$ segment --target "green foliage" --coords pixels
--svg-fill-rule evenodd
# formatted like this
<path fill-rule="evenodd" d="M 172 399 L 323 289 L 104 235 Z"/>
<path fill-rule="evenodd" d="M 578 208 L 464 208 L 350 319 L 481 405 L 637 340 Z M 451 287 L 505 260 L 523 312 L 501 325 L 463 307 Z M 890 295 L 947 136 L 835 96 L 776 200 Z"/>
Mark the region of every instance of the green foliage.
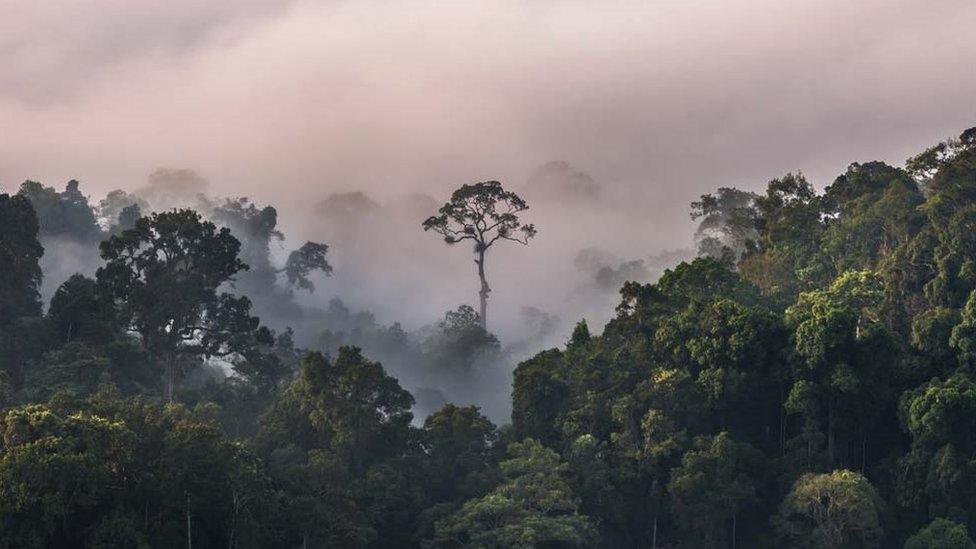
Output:
<path fill-rule="evenodd" d="M 452 502 L 482 495 L 490 488 L 494 479 L 493 463 L 493 445 L 497 439 L 496 427 L 473 406 L 461 407 L 449 403 L 427 418 L 424 423 L 423 445 L 427 456 L 425 462 L 429 470 L 427 492 L 435 502 Z"/>
<path fill-rule="evenodd" d="M 931 359 L 936 366 L 938 371 L 951 371 L 957 364 L 956 354 L 950 343 L 952 331 L 959 323 L 960 319 L 959 310 L 942 307 L 935 307 L 919 313 L 913 320 L 911 330 L 911 342 L 913 347 L 925 356 Z"/>
<path fill-rule="evenodd" d="M 840 276 L 826 289 L 802 293 L 795 304 L 786 311 L 787 322 L 794 327 L 795 352 L 801 360 L 794 370 L 793 385 L 786 406 L 787 411 L 803 417 L 804 429 L 802 437 L 795 442 L 806 442 L 808 465 L 814 458 L 809 449 L 819 445 L 813 441 L 826 439 L 825 458 L 828 466 L 835 466 L 851 451 L 857 451 L 856 442 L 865 436 L 874 421 L 881 416 L 884 404 L 893 400 L 890 389 L 892 364 L 886 362 L 884 353 L 892 354 L 894 345 L 883 325 L 879 323 L 877 312 L 882 299 L 881 281 L 876 274 L 868 271 L 850 271 Z"/>
<path fill-rule="evenodd" d="M 0 194 L 0 262 L 4 267 L 0 271 L 0 329 L 11 324 L 15 318 L 22 316 L 37 316 L 41 308 L 38 291 L 42 276 L 39 261 L 44 252 L 38 240 L 39 225 L 37 217 L 30 201 L 19 195 L 12 197 L 6 194 Z"/>
<path fill-rule="evenodd" d="M 374 358 L 411 364 L 460 388 L 483 382 L 489 365 L 509 352 L 484 326 L 488 291 L 483 254 L 498 239 L 527 243 L 536 230 L 518 218 L 528 205 L 496 182 L 462 186 L 425 226 L 453 243 L 472 239 L 478 259 L 482 310 L 463 305 L 411 337 L 399 324 L 383 326 L 368 312 L 353 313 L 336 297 L 324 311 L 301 310 L 277 276 L 283 272 L 290 286 L 311 290 L 311 271 L 330 272 L 325 244 L 307 243 L 277 269 L 269 245 L 280 240 L 277 211 L 238 198 L 213 209 L 214 225 L 189 209 L 140 216 L 150 206 L 133 195 L 114 191 L 99 206 L 99 224 L 109 228 L 96 280 L 72 275 L 56 291 L 44 316 L 39 299 L 41 243 L 65 238 L 91 245 L 102 233 L 76 182 L 61 192 L 28 181 L 17 196 L 0 198 L 0 547 L 506 547 L 975 547 L 967 532 L 976 522 L 976 128 L 911 158 L 903 169 L 876 162 L 852 164 L 819 194 L 800 173 L 772 180 L 760 195 L 725 187 L 692 204 L 701 256 L 666 271 L 656 283 L 624 282 L 615 317 L 598 333 L 581 320 L 563 347 L 528 356 L 513 370 L 511 426 L 496 427 L 474 406 L 447 404 L 442 394 L 419 388 L 420 405 Z M 254 310 L 281 320 L 307 314 L 322 336 L 310 353 L 295 345 L 308 326 L 275 334 L 252 315 L 251 295 L 261 300 Z M 643 268 L 635 261 L 596 275 L 606 285 Z M 180 373 L 189 373 L 178 404 L 161 405 Z M 338 215 L 363 195 L 349 195 L 330 204 Z M 421 425 L 413 416 L 435 410 Z M 553 322 L 537 312 L 542 328 Z"/>
<path fill-rule="evenodd" d="M 904 545 L 904 549 L 976 549 L 976 543 L 969 536 L 966 526 L 942 518 L 938 518 L 909 538 Z"/>
<path fill-rule="evenodd" d="M 260 451 L 270 464 L 273 477 L 284 489 L 287 515 L 291 517 L 290 530 L 301 541 L 313 544 L 361 546 L 375 539 L 393 547 L 409 538 L 411 523 L 419 510 L 418 481 L 411 476 L 421 472 L 412 460 L 419 450 L 418 437 L 411 426 L 413 398 L 377 363 L 364 359 L 358 348 L 342 347 L 333 362 L 319 353 L 309 353 L 302 361 L 301 374 L 279 397 L 263 422 L 257 438 Z M 385 485 L 381 491 L 374 483 Z"/>
<path fill-rule="evenodd" d="M 925 219 L 917 209 L 925 200 L 915 181 L 904 171 L 880 162 L 870 162 L 865 164 L 853 164 L 826 189 L 823 196 L 823 210 L 828 216 L 822 240 L 820 253 L 831 261 L 834 272 L 840 273 L 848 270 L 876 268 L 895 249 L 908 243 L 920 229 Z"/>
<path fill-rule="evenodd" d="M 766 468 L 764 455 L 749 444 L 734 442 L 728 434 L 723 432 L 713 437 L 700 437 L 682 459 L 681 465 L 673 470 L 667 487 L 672 499 L 675 519 L 681 532 L 682 547 L 711 547 L 735 545 L 739 520 L 759 503 L 759 494 Z"/>
<path fill-rule="evenodd" d="M 760 288 L 764 295 L 771 297 L 782 303 L 788 303 L 801 291 L 810 287 L 820 278 L 819 266 L 813 261 L 817 254 L 819 241 L 824 229 L 821 219 L 821 203 L 812 186 L 803 175 L 790 173 L 781 178 L 770 181 L 765 194 L 756 198 L 756 208 L 759 213 L 757 224 L 759 235 L 757 253 L 748 255 L 739 265 L 743 274 Z"/>
<path fill-rule="evenodd" d="M 436 524 L 436 537 L 428 543 L 428 547 L 457 546 L 492 548 L 528 548 L 544 546 L 587 547 L 593 543 L 594 533 L 589 519 L 580 513 L 569 483 L 564 479 L 569 470 L 565 463 L 560 462 L 558 454 L 531 439 L 509 446 L 509 459 L 501 463 L 503 482 L 486 496 L 466 502 L 456 513 Z"/>
<path fill-rule="evenodd" d="M 44 251 L 38 240 L 39 226 L 37 216 L 29 200 L 19 195 L 12 197 L 6 194 L 0 194 L 0 283 L 0 373 L 5 377 L 3 384 L 12 383 L 17 386 L 22 380 L 26 363 L 32 354 L 38 354 L 39 349 L 32 348 L 31 342 L 36 341 L 33 333 L 36 322 L 29 319 L 40 314 L 41 306 L 39 291 L 42 275 L 39 263 Z"/>
<path fill-rule="evenodd" d="M 937 379 L 906 393 L 901 400 L 901 417 L 912 439 L 910 451 L 900 461 L 899 498 L 905 506 L 919 511 L 930 518 L 945 516 L 959 517 L 967 523 L 970 519 L 970 510 L 975 503 L 976 476 L 972 473 L 975 464 L 971 458 L 976 448 L 974 417 L 976 417 L 976 384 L 968 374 L 960 372 L 944 381 Z"/>
<path fill-rule="evenodd" d="M 259 321 L 250 315 L 250 300 L 219 291 L 220 286 L 233 280 L 235 274 L 248 268 L 237 258 L 241 243 L 225 228 L 218 230 L 213 223 L 202 220 L 199 214 L 191 210 L 178 210 L 140 218 L 134 228 L 112 236 L 101 244 L 101 253 L 107 264 L 97 270 L 99 293 L 113 303 L 116 317 L 124 328 L 139 333 L 146 349 L 164 368 L 166 397 L 172 401 L 179 368 L 198 358 L 238 352 L 252 343 Z"/>
<path fill-rule="evenodd" d="M 976 369 L 976 291 L 972 291 L 961 312 L 960 322 L 952 328 L 949 340 L 949 346 L 956 350 L 959 363 L 971 370 Z"/>
<path fill-rule="evenodd" d="M 883 537 L 881 518 L 884 511 L 884 503 L 873 486 L 863 475 L 847 470 L 839 470 L 828 474 L 804 474 L 796 482 L 781 504 L 775 523 L 785 543 L 792 547 L 840 547 L 862 548 L 879 547 Z"/>
<path fill-rule="evenodd" d="M 3 414 L 0 460 L 0 515 L 0 547 L 75 547 L 86 546 L 137 547 L 185 545 L 190 537 L 198 546 L 227 545 L 229 537 L 251 540 L 237 546 L 262 546 L 262 533 L 256 522 L 266 501 L 266 485 L 245 450 L 223 440 L 215 425 L 198 415 L 178 407 L 163 408 L 140 400 L 119 400 L 109 394 L 103 394 L 74 411 L 57 406 L 30 405 L 8 410 Z"/>
<path fill-rule="evenodd" d="M 500 351 L 500 344 L 497 338 L 483 327 L 479 314 L 470 305 L 461 305 L 455 310 L 446 312 L 443 320 L 437 324 L 437 329 L 423 343 L 425 353 L 432 367 L 443 375 L 455 374 L 463 376 L 469 374 L 478 361 L 489 359 Z"/>
<path fill-rule="evenodd" d="M 95 281 L 80 274 L 74 274 L 62 284 L 51 299 L 48 315 L 59 340 L 67 343 L 77 340 L 95 343 L 105 343 L 113 337 L 113 318 L 110 304 L 100 295 Z"/>
<path fill-rule="evenodd" d="M 976 383 L 966 374 L 958 373 L 943 382 L 937 379 L 906 394 L 902 401 L 902 411 L 908 432 L 912 435 L 914 443 L 930 448 L 936 448 L 950 442 L 965 452 L 976 451 L 976 390 Z"/>
<path fill-rule="evenodd" d="M 570 339 L 569 345 L 574 347 L 584 345 L 591 340 L 591 335 L 586 320 L 584 319 L 578 322 L 575 326 Z"/>

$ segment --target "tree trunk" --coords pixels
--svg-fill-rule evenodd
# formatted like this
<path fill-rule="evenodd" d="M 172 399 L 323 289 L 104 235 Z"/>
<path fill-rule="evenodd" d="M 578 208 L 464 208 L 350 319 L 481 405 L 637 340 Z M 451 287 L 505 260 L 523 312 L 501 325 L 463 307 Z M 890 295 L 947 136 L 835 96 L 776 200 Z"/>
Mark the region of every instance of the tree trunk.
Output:
<path fill-rule="evenodd" d="M 864 432 L 862 427 L 861 440 L 861 464 L 860 471 L 863 475 L 865 469 L 866 461 L 866 440 L 867 436 Z"/>
<path fill-rule="evenodd" d="M 480 304 L 480 323 L 482 328 L 487 330 L 487 303 L 488 295 L 491 291 L 486 278 L 485 267 L 485 250 L 478 250 L 478 257 L 475 261 L 478 267 L 478 271 L 481 287 L 479 292 Z"/>
<path fill-rule="evenodd" d="M 834 406 L 831 404 L 828 409 L 828 436 L 827 445 L 828 461 L 832 467 L 835 463 L 835 417 Z"/>
<path fill-rule="evenodd" d="M 164 396 L 167 402 L 173 402 L 175 394 L 175 380 L 176 360 L 175 356 L 171 356 L 166 361 L 164 367 Z"/>
<path fill-rule="evenodd" d="M 190 497 L 187 491 L 186 496 L 186 516 L 187 538 L 187 549 L 192 549 L 192 526 L 190 504 Z"/>
<path fill-rule="evenodd" d="M 737 519 L 735 512 L 732 515 L 732 549 L 736 549 Z"/>
<path fill-rule="evenodd" d="M 786 424 L 787 420 L 785 408 L 781 405 L 779 408 L 779 439 L 781 454 L 781 456 L 785 456 L 786 452 L 785 444 L 786 436 Z M 785 402 L 786 395 L 782 389 L 780 392 L 780 398 L 779 402 Z"/>
<path fill-rule="evenodd" d="M 652 549 L 657 549 L 657 542 L 658 520 L 658 514 L 659 513 L 655 512 L 653 522 L 652 546 Z"/>
<path fill-rule="evenodd" d="M 237 519 L 239 512 L 239 499 L 236 489 L 232 495 L 232 510 L 233 508 L 231 526 L 228 539 L 228 549 L 234 549 L 236 542 L 236 533 Z"/>

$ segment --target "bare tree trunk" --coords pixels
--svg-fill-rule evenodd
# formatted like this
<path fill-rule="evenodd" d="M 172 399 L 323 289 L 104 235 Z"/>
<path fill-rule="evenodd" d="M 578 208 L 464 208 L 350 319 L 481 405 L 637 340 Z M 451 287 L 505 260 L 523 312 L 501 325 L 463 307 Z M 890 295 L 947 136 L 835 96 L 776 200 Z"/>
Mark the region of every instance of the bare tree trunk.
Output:
<path fill-rule="evenodd" d="M 167 402 L 173 402 L 175 394 L 175 380 L 176 360 L 175 356 L 171 356 L 166 359 L 164 370 L 164 395 Z"/>
<path fill-rule="evenodd" d="M 486 279 L 485 266 L 485 250 L 478 250 L 478 257 L 475 261 L 478 267 L 478 273 L 481 285 L 479 293 L 480 303 L 480 321 L 482 329 L 487 329 L 487 303 L 488 295 L 491 291 Z"/>
<path fill-rule="evenodd" d="M 658 514 L 656 510 L 655 512 L 653 522 L 652 546 L 652 549 L 657 549 L 657 544 L 658 522 Z"/>
<path fill-rule="evenodd" d="M 779 406 L 779 439 L 781 455 L 785 456 L 786 452 L 785 444 L 786 434 L 786 412 L 783 406 Z M 781 390 L 780 402 L 784 402 L 786 394 Z"/>
<path fill-rule="evenodd" d="M 192 549 L 192 524 L 191 520 L 190 499 L 188 492 L 186 494 L 186 515 L 187 537 L 187 549 Z"/>
<path fill-rule="evenodd" d="M 833 404 L 830 404 L 828 410 L 828 435 L 827 446 L 828 460 L 831 466 L 834 466 L 835 462 L 835 413 Z"/>
<path fill-rule="evenodd" d="M 861 458 L 861 463 L 860 472 L 863 473 L 865 468 L 866 462 L 866 440 L 867 436 L 864 432 L 862 427 L 861 440 L 861 451 L 862 449 Z"/>
<path fill-rule="evenodd" d="M 737 522 L 736 513 L 732 513 L 732 549 L 736 549 Z"/>
<path fill-rule="evenodd" d="M 236 544 L 236 533 L 237 519 L 239 511 L 239 498 L 236 490 L 232 494 L 233 509 L 230 532 L 229 533 L 228 549 L 233 549 Z"/>

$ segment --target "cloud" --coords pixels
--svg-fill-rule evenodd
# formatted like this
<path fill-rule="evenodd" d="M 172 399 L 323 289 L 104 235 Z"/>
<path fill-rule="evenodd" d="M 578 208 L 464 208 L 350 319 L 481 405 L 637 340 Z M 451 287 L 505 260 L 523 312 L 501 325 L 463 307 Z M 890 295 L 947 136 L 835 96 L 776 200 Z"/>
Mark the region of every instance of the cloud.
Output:
<path fill-rule="evenodd" d="M 976 119 L 976 41 L 971 38 L 976 5 L 968 0 L 863 0 L 753 0 L 466 2 L 297 1 L 293 2 L 87 1 L 74 3 L 44 2 L 0 6 L 0 182 L 11 189 L 28 177 L 57 185 L 76 177 L 95 198 L 114 188 L 139 189 L 158 166 L 192 168 L 209 182 L 209 194 L 241 196 L 278 206 L 283 230 L 295 239 L 325 240 L 313 206 L 334 193 L 363 191 L 379 205 L 396 204 L 397 197 L 421 192 L 440 204 L 461 183 L 494 179 L 521 190 L 536 167 L 561 160 L 599 185 L 592 209 L 535 199 L 531 211 L 541 230 L 531 248 L 501 251 L 492 266 L 494 299 L 516 319 L 520 305 L 548 306 L 531 300 L 569 271 L 576 251 L 594 245 L 625 258 L 644 258 L 660 250 L 688 246 L 692 232 L 687 203 L 721 185 L 758 190 L 767 180 L 800 168 L 820 187 L 854 161 L 884 160 L 896 164 L 922 148 L 972 125 Z M 423 288 L 426 265 L 393 265 L 376 280 L 379 287 L 412 272 L 409 294 L 419 302 L 432 293 L 452 296 L 430 307 L 457 306 L 455 295 L 473 295 L 470 257 L 461 251 L 424 247 L 425 252 L 452 260 Z M 427 238 L 416 223 L 396 236 L 410 242 Z M 397 299 L 364 287 L 360 292 L 395 306 Z M 350 275 L 349 286 L 362 285 L 360 276 Z"/>
<path fill-rule="evenodd" d="M 176 62 L 203 49 L 225 45 L 246 31 L 246 24 L 274 16 L 283 6 L 257 0 L 234 1 L 142 0 L 138 2 L 85 0 L 62 2 L 41 0 L 36 2 L 9 2 L 0 7 L 0 83 L 0 94 L 36 108 L 49 106 L 58 101 L 69 100 L 86 91 L 112 69 L 138 69 L 138 64 Z"/>

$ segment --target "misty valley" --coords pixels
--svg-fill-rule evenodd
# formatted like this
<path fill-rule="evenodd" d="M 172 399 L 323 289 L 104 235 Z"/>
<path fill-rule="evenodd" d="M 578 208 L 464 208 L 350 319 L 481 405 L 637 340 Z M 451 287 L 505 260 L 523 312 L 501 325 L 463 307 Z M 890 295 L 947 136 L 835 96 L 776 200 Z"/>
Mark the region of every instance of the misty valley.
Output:
<path fill-rule="evenodd" d="M 0 199 L 0 547 L 307 547 L 976 548 L 970 533 L 976 525 L 976 134 L 976 127 L 915 154 L 900 167 L 877 161 L 851 164 L 819 192 L 800 171 L 772 179 L 758 192 L 723 186 L 689 204 L 695 250 L 624 252 L 545 239 L 548 220 L 594 207 L 601 185 L 564 162 L 547 163 L 514 188 L 497 181 L 464 183 L 445 196 L 413 194 L 382 205 L 363 192 L 335 193 L 313 207 L 317 241 L 288 237 L 276 206 L 209 194 L 205 178 L 190 169 L 156 169 L 143 186 L 90 199 L 75 179 L 60 189 L 30 180 Z M 398 275 L 464 288 L 469 299 L 431 315 L 428 306 L 443 300 L 397 284 Z M 532 269 L 546 268 L 552 310 L 514 297 Z M 438 256 L 464 259 L 464 281 L 438 275 Z M 533 263 L 531 255 L 563 258 L 563 264 Z"/>

